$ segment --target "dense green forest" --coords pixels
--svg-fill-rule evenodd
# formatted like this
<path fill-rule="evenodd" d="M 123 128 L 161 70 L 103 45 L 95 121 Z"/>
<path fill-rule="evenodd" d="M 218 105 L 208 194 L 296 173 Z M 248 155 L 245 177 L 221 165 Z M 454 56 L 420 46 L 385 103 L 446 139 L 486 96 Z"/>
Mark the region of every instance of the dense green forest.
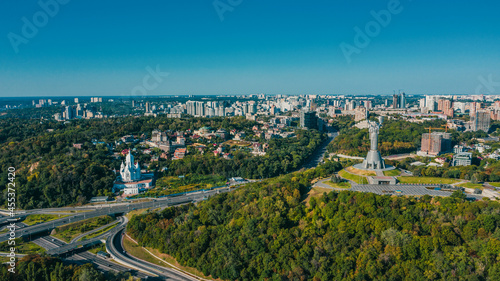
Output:
<path fill-rule="evenodd" d="M 2 111 L 0 115 L 0 119 L 6 119 L 4 120 L 13 119 L 51 119 L 54 114 L 63 112 L 64 106 L 51 106 L 49 107 L 35 108 L 31 107 L 25 108 L 10 109 L 8 110 Z"/>
<path fill-rule="evenodd" d="M 350 129 L 356 123 L 353 115 L 344 115 L 333 118 L 330 117 L 329 124 L 333 129 L 340 132 L 344 129 Z"/>
<path fill-rule="evenodd" d="M 269 140 L 269 148 L 266 156 L 249 157 L 247 153 L 235 153 L 234 158 L 230 161 L 210 154 L 189 156 L 181 160 L 169 161 L 165 164 L 169 169 L 163 174 L 168 175 L 182 175 L 191 173 L 203 175 L 214 174 L 225 176 L 227 178 L 237 176 L 254 179 L 273 177 L 299 169 L 301 165 L 325 139 L 324 135 L 315 130 L 296 130 L 296 138 L 276 139 Z"/>
<path fill-rule="evenodd" d="M 73 203 L 84 203 L 93 196 L 110 194 L 111 187 L 115 176 L 111 169 L 112 165 L 112 160 L 107 149 L 103 146 L 94 146 L 88 142 L 87 138 L 91 138 L 82 129 L 74 128 L 47 134 L 43 134 L 17 142 L 11 142 L 0 147 L 0 165 L 1 169 L 0 180 L 0 188 L 3 192 L 1 205 L 5 205 L 8 167 L 16 168 L 15 180 L 17 197 L 17 206 L 21 208 L 34 208 L 62 206 Z M 72 143 L 84 142 L 84 146 L 81 150 L 72 147 Z"/>
<path fill-rule="evenodd" d="M 58 258 L 55 258 L 36 255 L 29 255 L 18 261 L 16 265 L 15 274 L 8 272 L 9 265 L 4 264 L 0 266 L 0 280 L 19 281 L 59 281 L 63 280 L 68 281 L 90 280 L 95 281 L 118 281 L 133 280 L 129 273 L 109 273 L 103 274 L 92 266 L 91 263 L 79 266 L 73 265 L 64 265 L 62 261 Z"/>
<path fill-rule="evenodd" d="M 379 150 L 383 156 L 414 152 L 419 149 L 421 142 L 421 137 L 423 133 L 428 133 L 428 127 L 439 128 L 446 124 L 444 120 L 425 121 L 422 123 L 416 123 L 405 121 L 401 119 L 390 119 L 385 121 L 380 129 L 379 140 Z M 365 156 L 370 148 L 369 136 L 368 129 L 359 129 L 354 127 L 340 129 L 340 134 L 328 147 L 329 152 L 349 155 L 354 156 Z M 449 131 L 452 135 L 452 145 L 462 142 L 470 143 L 474 137 L 484 137 L 488 135 L 482 131 L 476 132 L 464 132 Z M 340 124 L 349 125 L 344 121 Z"/>
<path fill-rule="evenodd" d="M 219 195 L 197 205 L 182 206 L 166 209 L 160 213 L 151 213 L 133 217 L 128 226 L 128 232 L 144 246 L 153 247 L 176 258 L 181 264 L 197 268 L 205 274 L 226 280 L 455 280 L 500 280 L 500 203 L 490 201 L 469 202 L 458 192 L 447 198 L 382 196 L 369 193 L 341 192 L 330 192 L 317 199 L 310 199 L 309 207 L 300 202 L 310 186 L 311 179 L 324 177 L 341 168 L 338 163 L 328 162 L 318 168 L 290 174 L 248 185 L 233 192 Z"/>
<path fill-rule="evenodd" d="M 8 119 L 0 119 L 0 188 L 3 192 L 0 201 L 0 205 L 6 205 L 6 188 L 8 180 L 8 167 L 16 168 L 16 190 L 18 197 L 18 207 L 26 209 L 49 207 L 59 207 L 71 204 L 86 203 L 92 196 L 110 195 L 113 182 L 116 177 L 112 169 L 119 169 L 120 161 L 112 158 L 112 152 L 104 145 L 94 145 L 90 142 L 95 139 L 108 143 L 112 143 L 121 137 L 128 134 L 149 136 L 154 129 L 178 131 L 194 130 L 204 126 L 219 128 L 249 131 L 257 123 L 241 117 L 229 118 L 198 118 L 176 119 L 161 117 L 129 117 L 97 120 L 74 120 L 65 124 L 51 121 Z M 215 174 L 227 177 L 236 176 L 259 178 L 271 177 L 297 169 L 300 165 L 324 139 L 324 135 L 316 131 L 298 131 L 296 138 L 271 140 L 268 156 L 255 157 L 246 153 L 240 154 L 236 153 L 233 160 L 220 159 L 210 155 L 188 157 L 184 160 L 176 161 L 162 161 L 162 166 L 166 166 L 170 169 L 159 176 L 193 173 L 202 174 Z M 73 148 L 73 143 L 83 143 L 82 149 Z"/>
<path fill-rule="evenodd" d="M 135 135 L 145 133 L 150 136 L 152 131 L 156 129 L 178 131 L 194 130 L 205 126 L 209 126 L 213 128 L 224 128 L 227 130 L 251 130 L 252 125 L 258 125 L 255 121 L 247 120 L 243 117 L 225 118 L 221 117 L 205 118 L 168 118 L 163 115 L 156 117 L 131 117 L 100 119 L 76 119 L 66 123 L 58 122 L 51 120 L 27 119 L 8 118 L 0 119 L 0 143 L 8 143 L 12 142 L 16 143 L 28 140 L 35 141 L 29 137 L 38 137 L 42 135 L 46 135 L 50 136 L 64 133 L 71 131 L 75 136 L 68 136 L 70 141 L 77 142 L 83 142 L 92 140 L 94 138 L 107 142 L 112 142 L 125 135 Z M 47 132 L 48 129 L 55 129 L 52 133 Z"/>

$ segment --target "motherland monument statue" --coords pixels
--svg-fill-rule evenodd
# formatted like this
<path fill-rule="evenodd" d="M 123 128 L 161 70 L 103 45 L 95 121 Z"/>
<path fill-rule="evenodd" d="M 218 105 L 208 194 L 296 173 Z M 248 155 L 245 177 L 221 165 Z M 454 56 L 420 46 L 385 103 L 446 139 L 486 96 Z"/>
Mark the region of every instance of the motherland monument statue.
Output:
<path fill-rule="evenodd" d="M 364 161 L 360 164 L 354 165 L 355 168 L 365 170 L 373 170 L 371 171 L 380 170 L 391 170 L 395 168 L 391 166 L 386 166 L 384 161 L 381 156 L 380 152 L 378 150 L 378 139 L 381 125 L 374 121 L 368 121 L 369 136 L 370 142 L 370 150 L 367 155 Z"/>

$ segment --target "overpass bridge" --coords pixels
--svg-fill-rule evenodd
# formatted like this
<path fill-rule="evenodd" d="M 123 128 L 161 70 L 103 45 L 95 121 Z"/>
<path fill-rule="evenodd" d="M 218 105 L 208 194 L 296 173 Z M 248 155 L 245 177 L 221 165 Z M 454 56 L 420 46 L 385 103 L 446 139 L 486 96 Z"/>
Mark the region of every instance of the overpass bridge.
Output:
<path fill-rule="evenodd" d="M 91 246 L 104 242 L 103 238 L 109 235 L 109 233 L 96 237 L 91 239 L 79 241 L 69 244 L 64 245 L 59 247 L 50 249 L 45 252 L 49 255 L 61 255 L 70 252 L 78 250 L 82 250 L 89 246 Z"/>
<path fill-rule="evenodd" d="M 0 217 L 0 226 L 1 226 L 12 223 L 19 222 L 25 219 L 29 214 L 17 214 L 13 216 L 8 216 Z"/>
<path fill-rule="evenodd" d="M 102 208 L 92 212 L 88 212 L 76 215 L 71 217 L 67 217 L 44 223 L 23 228 L 16 231 L 16 237 L 22 237 L 29 238 L 38 234 L 45 233 L 49 233 L 55 228 L 67 224 L 72 223 L 91 218 L 106 215 L 114 215 L 126 213 L 136 209 L 157 208 L 161 208 L 200 201 L 211 195 L 223 192 L 230 192 L 229 188 L 222 190 L 214 190 L 210 192 L 203 192 L 187 194 L 182 196 L 160 199 L 148 202 L 134 203 L 123 205 Z M 101 239 L 113 234 L 114 229 L 121 227 L 117 225 L 113 230 L 97 237 L 90 239 L 64 245 L 57 248 L 48 250 L 46 254 L 53 255 L 60 255 L 86 247 L 101 242 Z M 8 240 L 8 236 L 0 236 L 0 242 Z"/>
<path fill-rule="evenodd" d="M 124 217 L 120 217 L 118 225 L 114 226 L 111 230 L 90 239 L 83 240 L 79 241 L 76 241 L 53 248 L 47 250 L 46 253 L 50 255 L 60 255 L 65 254 L 69 252 L 81 250 L 85 249 L 87 247 L 95 245 L 101 243 L 105 243 L 106 238 L 110 235 L 117 232 L 117 229 L 123 229 L 127 222 L 127 219 Z M 92 234 L 89 231 L 88 234 Z"/>
<path fill-rule="evenodd" d="M 107 215 L 115 215 L 129 212 L 137 208 L 152 208 L 168 206 L 175 202 L 186 200 L 193 201 L 190 197 L 184 196 L 174 200 L 169 198 L 161 200 L 157 200 L 146 202 L 125 204 L 116 206 L 107 206 L 93 211 L 76 214 L 73 216 L 66 217 L 43 223 L 24 227 L 15 231 L 16 237 L 30 237 L 42 233 L 49 232 L 57 227 L 91 218 Z M 8 240 L 8 236 L 2 234 L 0 237 L 0 243 Z"/>

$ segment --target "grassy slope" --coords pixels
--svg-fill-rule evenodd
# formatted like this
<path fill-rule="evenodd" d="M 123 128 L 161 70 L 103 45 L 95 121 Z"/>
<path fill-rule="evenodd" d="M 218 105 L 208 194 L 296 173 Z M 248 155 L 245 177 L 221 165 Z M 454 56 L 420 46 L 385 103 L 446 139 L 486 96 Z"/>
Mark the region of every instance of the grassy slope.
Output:
<path fill-rule="evenodd" d="M 99 245 L 89 250 L 89 252 L 94 253 L 92 254 L 97 254 L 97 252 L 101 251 L 106 252 L 106 248 L 105 244 L 99 244 Z"/>
<path fill-rule="evenodd" d="M 56 228 L 56 233 L 52 235 L 64 241 L 69 243 L 72 239 L 83 233 L 87 232 L 107 224 L 108 223 L 100 224 L 98 223 L 98 219 L 102 217 L 92 218 L 80 221 L 65 225 L 61 227 Z M 83 224 L 86 226 L 82 229 Z M 102 216 L 105 217 L 107 216 Z"/>
<path fill-rule="evenodd" d="M 91 239 L 100 235 L 110 230 L 118 225 L 119 224 L 113 224 L 103 229 L 93 233 L 85 236 L 79 239 L 78 241 Z"/>
<path fill-rule="evenodd" d="M 357 169 L 351 166 L 352 167 L 346 167 L 348 168 L 344 169 L 350 173 L 358 175 L 367 176 L 376 176 L 376 173 L 372 171 L 368 171 Z"/>
<path fill-rule="evenodd" d="M 341 170 L 338 174 L 342 177 L 346 179 L 351 180 L 359 184 L 367 184 L 368 182 L 366 178 L 367 177 L 352 174 L 344 170 Z"/>
<path fill-rule="evenodd" d="M 386 171 L 383 172 L 385 176 L 399 176 L 401 173 L 401 171 L 397 169 L 394 170 Z"/>
<path fill-rule="evenodd" d="M 8 252 L 11 246 L 16 248 L 16 253 L 21 254 L 37 254 L 42 253 L 46 250 L 32 242 L 25 242 L 18 238 L 18 239 L 15 240 L 16 242 L 15 246 L 9 245 L 8 246 L 8 241 L 7 241 L 0 243 L 0 252 Z"/>
<path fill-rule="evenodd" d="M 322 182 L 334 188 L 342 188 L 347 189 L 351 187 L 351 184 L 349 182 L 335 183 L 331 181 L 324 181 L 326 182 Z"/>
<path fill-rule="evenodd" d="M 483 189 L 483 185 L 481 184 L 474 184 L 469 182 L 467 183 L 463 183 L 458 185 L 458 186 L 468 188 L 477 189 L 475 188 L 479 189 Z"/>
<path fill-rule="evenodd" d="M 66 215 L 59 215 L 41 214 L 37 214 L 35 215 L 28 215 L 24 221 L 23 222 L 28 225 L 33 225 L 38 223 L 42 223 L 54 220 L 68 216 Z"/>

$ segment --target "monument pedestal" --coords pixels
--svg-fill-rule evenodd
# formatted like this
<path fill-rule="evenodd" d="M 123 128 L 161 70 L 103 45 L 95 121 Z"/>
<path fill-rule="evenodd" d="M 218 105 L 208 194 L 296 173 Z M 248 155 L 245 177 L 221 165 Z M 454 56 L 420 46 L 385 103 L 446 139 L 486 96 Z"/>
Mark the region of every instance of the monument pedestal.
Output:
<path fill-rule="evenodd" d="M 364 169 L 382 170 L 386 168 L 385 163 L 381 156 L 380 152 L 377 150 L 370 150 L 367 155 L 365 160 L 364 160 L 362 164 Z"/>

